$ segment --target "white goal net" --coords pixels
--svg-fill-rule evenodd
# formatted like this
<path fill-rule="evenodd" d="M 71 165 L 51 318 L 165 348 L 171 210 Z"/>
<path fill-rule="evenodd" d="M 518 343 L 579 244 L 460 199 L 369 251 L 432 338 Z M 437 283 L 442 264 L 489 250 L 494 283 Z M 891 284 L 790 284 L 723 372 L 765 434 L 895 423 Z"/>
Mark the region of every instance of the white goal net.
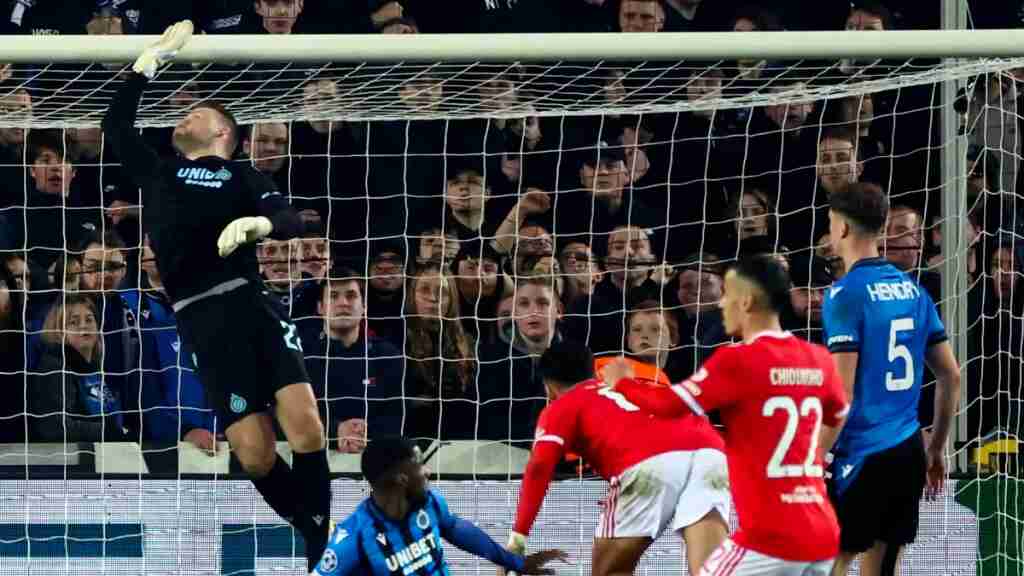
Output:
<path fill-rule="evenodd" d="M 745 47 L 735 57 L 667 58 L 672 43 L 655 41 L 648 59 L 631 43 L 629 59 L 580 58 L 479 58 L 332 58 L 309 55 L 290 63 L 241 58 L 236 43 L 205 38 L 149 84 L 140 106 L 138 126 L 151 145 L 171 155 L 169 127 L 206 99 L 223 103 L 243 127 L 236 162 L 250 163 L 273 180 L 314 230 L 305 238 L 259 245 L 259 267 L 269 292 L 294 321 L 328 437 L 336 519 L 344 518 L 367 491 L 358 477 L 359 447 L 367 437 L 401 434 L 420 440 L 452 508 L 502 540 L 511 527 L 533 426 L 547 399 L 536 359 L 555 339 L 583 340 L 597 356 L 629 354 L 660 367 L 671 380 L 685 378 L 726 339 L 717 310 L 722 267 L 741 255 L 767 253 L 785 259 L 794 282 L 785 328 L 820 342 L 822 290 L 844 272 L 828 245 L 828 193 L 857 181 L 881 185 L 893 206 L 882 252 L 919 281 L 942 307 L 966 377 L 946 492 L 922 506 L 921 533 L 902 561 L 904 574 L 1017 574 L 1020 531 L 1016 458 L 1024 354 L 1019 223 L 1022 59 L 1000 50 L 939 60 L 948 53 L 868 46 L 829 59 L 822 37 L 792 35 L 758 57 Z M 80 64 L 51 51 L 55 61 L 4 67 L 0 89 L 0 344 L 0 572 L 15 574 L 300 574 L 305 568 L 302 545 L 264 503 L 231 459 L 188 348 L 181 340 L 147 240 L 143 196 L 125 177 L 97 127 L 127 68 L 116 44 L 110 53 Z M 530 547 L 564 547 L 574 562 L 561 573 L 589 574 L 591 544 L 604 486 L 584 463 L 569 460 L 538 521 Z M 685 569 L 674 537 L 666 534 L 645 557 L 641 573 L 678 574 Z M 453 553 L 454 574 L 491 570 L 481 561 Z M 931 424 L 932 382 L 924 384 L 921 423 Z M 0 61 L 18 45 L 3 39 Z M 223 338 L 246 336 L 225 325 Z M 354 286 L 357 302 L 342 298 Z"/>

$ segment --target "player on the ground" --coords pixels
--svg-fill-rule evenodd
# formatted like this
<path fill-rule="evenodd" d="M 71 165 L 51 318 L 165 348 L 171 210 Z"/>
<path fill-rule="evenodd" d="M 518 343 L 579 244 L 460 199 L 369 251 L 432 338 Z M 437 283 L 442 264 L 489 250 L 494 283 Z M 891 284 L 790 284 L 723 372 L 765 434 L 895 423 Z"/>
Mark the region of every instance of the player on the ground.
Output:
<path fill-rule="evenodd" d="M 571 342 L 554 343 L 541 357 L 540 366 L 548 392 L 555 400 L 540 414 L 534 446 L 522 480 L 516 517 L 508 548 L 521 553 L 525 548 L 527 536 L 539 512 L 556 467 L 566 452 L 579 455 L 611 484 L 593 543 L 592 568 L 593 575 L 632 574 L 643 553 L 667 527 L 679 533 L 686 542 L 687 560 L 692 574 L 727 536 L 730 504 L 727 485 L 728 474 L 722 439 L 704 416 L 691 415 L 682 419 L 655 419 L 594 378 L 592 354 L 584 345 Z"/>
<path fill-rule="evenodd" d="M 467 552 L 523 574 L 555 574 L 546 564 L 554 560 L 566 560 L 566 554 L 559 550 L 545 550 L 525 557 L 505 550 L 476 525 L 450 512 L 446 501 L 437 491 L 429 489 L 429 470 L 422 465 L 419 450 L 407 439 L 386 437 L 371 441 L 361 456 L 361 471 L 371 487 L 371 493 L 348 518 L 336 527 L 320 562 L 311 576 L 386 576 L 396 574 L 424 576 L 448 576 L 449 570 L 442 545 L 442 538 Z"/>
<path fill-rule="evenodd" d="M 870 184 L 855 184 L 830 196 L 830 236 L 835 253 L 841 257 L 848 272 L 827 291 L 823 307 L 824 333 L 851 403 L 850 414 L 836 442 L 832 467 L 832 494 L 841 527 L 841 553 L 832 574 L 844 575 L 852 559 L 864 551 L 859 572 L 868 576 L 895 573 L 902 547 L 915 539 L 919 520 L 919 504 L 926 481 L 931 494 L 939 492 L 945 479 L 945 446 L 959 397 L 960 371 L 935 306 L 928 293 L 904 273 L 879 256 L 878 243 L 887 219 L 888 203 L 880 187 Z M 934 417 L 930 438 L 925 449 L 918 418 L 918 407 L 925 363 L 937 377 Z"/>
<path fill-rule="evenodd" d="M 113 100 L 103 120 L 104 133 L 126 171 L 144 192 L 143 220 L 183 338 L 190 344 L 201 380 L 224 423 L 231 448 L 269 505 L 303 533 L 310 570 L 322 553 L 329 532 L 330 484 L 323 431 L 294 325 L 268 298 L 258 275 L 254 242 L 268 236 L 283 239 L 299 236 L 303 229 L 302 221 L 269 180 L 246 163 L 231 163 L 238 137 L 238 128 L 231 114 L 213 102 L 198 103 L 174 129 L 173 143 L 180 156 L 161 159 L 134 128 L 140 97 L 157 70 L 191 38 L 192 24 L 185 20 L 167 29 L 161 39 L 143 52 Z M 271 408 L 293 450 L 293 468 L 277 457 Z"/>
<path fill-rule="evenodd" d="M 718 410 L 724 425 L 731 487 L 740 527 L 705 563 L 700 574 L 720 576 L 736 575 L 827 576 L 838 552 L 839 527 L 824 484 L 822 454 L 829 446 L 819 443 L 823 427 L 839 427 L 847 410 L 842 386 L 827 350 L 781 330 L 779 315 L 789 304 L 790 277 L 772 257 L 756 257 L 741 260 L 726 272 L 721 306 L 726 333 L 743 341 L 719 348 L 701 368 L 687 380 L 670 388 L 654 388 L 631 379 L 605 374 L 615 391 L 653 415 L 668 417 Z"/>

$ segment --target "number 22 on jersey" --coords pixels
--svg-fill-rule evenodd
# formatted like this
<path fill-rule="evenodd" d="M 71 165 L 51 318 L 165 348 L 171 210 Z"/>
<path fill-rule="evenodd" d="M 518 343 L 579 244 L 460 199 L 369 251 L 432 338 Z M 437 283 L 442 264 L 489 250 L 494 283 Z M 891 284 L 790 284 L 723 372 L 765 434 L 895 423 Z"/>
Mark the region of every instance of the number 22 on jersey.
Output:
<path fill-rule="evenodd" d="M 767 478 L 808 477 L 823 477 L 823 467 L 816 463 L 819 437 L 822 424 L 823 410 L 821 400 L 817 397 L 811 396 L 804 398 L 798 407 L 796 400 L 789 396 L 772 396 L 765 401 L 762 408 L 762 417 L 771 418 L 780 410 L 786 416 L 785 426 L 766 468 Z M 813 418 L 814 422 L 808 450 L 801 464 L 783 464 L 790 452 L 801 421 L 805 418 Z"/>

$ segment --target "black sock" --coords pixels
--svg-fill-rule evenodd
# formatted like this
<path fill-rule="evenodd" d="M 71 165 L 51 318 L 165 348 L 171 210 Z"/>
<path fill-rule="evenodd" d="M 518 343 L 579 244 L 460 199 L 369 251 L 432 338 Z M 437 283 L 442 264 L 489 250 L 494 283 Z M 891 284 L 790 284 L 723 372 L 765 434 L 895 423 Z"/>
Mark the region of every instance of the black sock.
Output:
<path fill-rule="evenodd" d="M 255 487 L 270 507 L 280 516 L 294 526 L 299 527 L 296 521 L 297 505 L 297 497 L 294 486 L 295 474 L 278 454 L 274 465 L 269 474 L 262 478 L 252 480 Z"/>
<path fill-rule="evenodd" d="M 330 478 L 326 450 L 322 450 L 306 453 L 293 453 L 293 475 L 295 483 L 294 489 L 298 494 L 298 516 L 302 518 L 305 529 L 303 535 L 306 541 L 306 548 L 309 571 L 312 572 L 323 553 L 329 537 L 331 495 Z"/>

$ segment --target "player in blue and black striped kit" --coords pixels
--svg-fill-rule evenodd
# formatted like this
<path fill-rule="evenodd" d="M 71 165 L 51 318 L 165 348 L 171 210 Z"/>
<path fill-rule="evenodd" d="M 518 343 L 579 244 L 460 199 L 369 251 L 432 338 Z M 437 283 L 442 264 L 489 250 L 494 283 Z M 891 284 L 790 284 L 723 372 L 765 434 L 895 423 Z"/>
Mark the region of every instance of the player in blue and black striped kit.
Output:
<path fill-rule="evenodd" d="M 840 554 L 832 571 L 833 576 L 845 575 L 850 562 L 862 552 L 860 573 L 867 576 L 895 574 L 902 546 L 915 540 L 919 517 L 919 502 L 926 483 L 933 494 L 941 490 L 945 479 L 945 447 L 959 396 L 959 368 L 933 300 L 913 279 L 879 256 L 878 246 L 888 213 L 888 202 L 882 190 L 874 184 L 855 184 L 830 196 L 830 233 L 834 249 L 843 260 L 849 273 L 827 290 L 823 306 L 823 320 L 826 343 L 832 353 L 850 401 L 850 411 L 833 450 L 831 491 L 841 529 Z M 919 428 L 918 412 L 924 365 L 928 365 L 937 378 L 934 420 L 926 442 Z"/>
<path fill-rule="evenodd" d="M 327 549 L 313 573 L 317 576 L 383 576 L 387 575 L 420 576 L 448 576 L 449 572 L 441 542 L 442 538 L 470 553 L 522 574 L 554 574 L 553 570 L 544 566 L 552 560 L 567 558 L 561 550 L 545 550 L 525 557 L 507 551 L 474 524 L 451 513 L 444 498 L 436 491 L 429 489 L 428 470 L 421 464 L 419 451 L 411 441 L 399 438 L 383 438 L 371 441 L 362 455 L 361 466 L 363 475 L 371 485 L 372 492 L 345 521 L 338 525 L 330 537 Z"/>

